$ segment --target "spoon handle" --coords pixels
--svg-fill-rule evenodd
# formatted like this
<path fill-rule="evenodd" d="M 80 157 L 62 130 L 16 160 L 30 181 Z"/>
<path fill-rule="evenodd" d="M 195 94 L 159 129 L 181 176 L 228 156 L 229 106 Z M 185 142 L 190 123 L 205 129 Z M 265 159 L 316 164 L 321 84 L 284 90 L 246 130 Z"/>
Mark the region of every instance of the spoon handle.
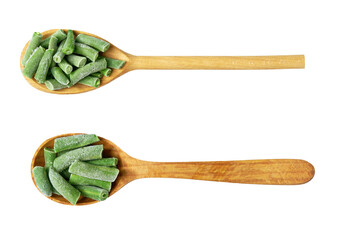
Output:
<path fill-rule="evenodd" d="M 288 185 L 293 185 L 306 183 L 313 178 L 315 171 L 313 166 L 309 163 L 307 161 L 294 159 L 270 159 L 267 160 L 226 161 L 200 162 L 172 162 L 168 163 L 156 162 L 148 162 L 142 173 L 139 173 L 141 177 L 166 178 L 178 178 L 202 180 L 226 182 L 238 183 L 257 184 Z"/>
<path fill-rule="evenodd" d="M 305 68 L 305 59 L 304 55 L 285 55 L 283 56 L 133 56 L 132 60 L 134 69 L 206 69 L 239 70 L 264 69 L 290 69 Z"/>

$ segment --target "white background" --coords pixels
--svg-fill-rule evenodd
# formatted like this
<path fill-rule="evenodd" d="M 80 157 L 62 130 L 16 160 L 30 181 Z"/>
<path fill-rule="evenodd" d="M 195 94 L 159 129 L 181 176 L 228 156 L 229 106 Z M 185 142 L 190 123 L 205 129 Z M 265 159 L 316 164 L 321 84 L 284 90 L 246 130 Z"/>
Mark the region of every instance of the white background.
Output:
<path fill-rule="evenodd" d="M 0 237 L 10 239 L 20 238 L 53 239 L 229 239 L 325 239 L 330 237 L 346 239 L 359 239 L 359 171 L 360 121 L 359 26 L 358 1 L 321 1 L 307 0 L 297 1 L 263 0 L 241 1 L 67 1 L 33 1 L 1 2 L 1 126 L 1 226 Z M 37 147 L 46 139 L 59 134 L 74 132 L 95 133 L 111 140 L 132 156 L 149 161 L 191 161 L 238 160 L 272 158 L 298 158 L 307 160 L 315 166 L 316 174 L 312 182 L 297 186 L 263 186 L 174 179 L 145 179 L 132 182 L 104 202 L 82 207 L 74 207 L 57 204 L 42 196 L 32 183 L 30 173 L 30 162 Z M 20 53 L 34 31 L 43 31 L 56 28 L 83 30 L 101 36 L 127 52 L 137 55 L 261 55 L 306 54 L 306 70 L 212 71 L 135 71 L 125 74 L 107 86 L 91 92 L 75 95 L 58 95 L 45 93 L 32 88 L 24 79 L 19 69 Z"/>

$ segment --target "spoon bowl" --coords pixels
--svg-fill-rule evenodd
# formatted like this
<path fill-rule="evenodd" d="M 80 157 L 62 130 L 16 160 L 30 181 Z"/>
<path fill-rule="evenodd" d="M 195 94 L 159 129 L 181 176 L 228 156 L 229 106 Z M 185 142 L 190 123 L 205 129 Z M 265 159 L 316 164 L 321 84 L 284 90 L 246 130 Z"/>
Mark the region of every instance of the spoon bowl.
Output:
<path fill-rule="evenodd" d="M 112 186 L 109 196 L 111 196 L 127 184 L 136 179 L 145 178 L 177 178 L 238 183 L 276 185 L 294 185 L 306 183 L 312 179 L 315 173 L 315 169 L 309 162 L 298 159 L 276 159 L 254 160 L 224 161 L 198 162 L 150 162 L 137 159 L 130 156 L 113 143 L 105 138 L 99 137 L 100 141 L 95 144 L 103 144 L 104 148 L 103 153 L 103 157 L 115 157 L 119 159 L 118 166 L 119 174 Z M 31 177 L 36 187 L 32 170 L 36 166 L 44 166 L 44 155 L 43 151 L 45 147 L 53 148 L 55 138 L 82 134 L 84 133 L 70 133 L 53 137 L 43 142 L 36 151 L 31 162 Z M 56 202 L 68 205 L 72 205 L 67 200 L 60 196 L 54 195 L 48 198 Z M 88 198 L 80 198 L 76 205 L 87 205 L 99 202 Z"/>
<path fill-rule="evenodd" d="M 305 67 L 305 59 L 304 55 L 262 56 L 137 56 L 124 52 L 108 41 L 96 35 L 82 31 L 74 30 L 74 35 L 83 34 L 89 35 L 101 39 L 110 43 L 110 47 L 105 53 L 101 53 L 103 56 L 126 61 L 124 67 L 120 69 L 114 69 L 109 77 L 102 77 L 100 87 L 102 87 L 124 74 L 130 71 L 138 69 L 190 69 L 208 69 L 231 70 L 243 70 L 266 69 L 297 69 Z M 40 84 L 33 78 L 30 79 L 24 76 L 31 86 L 37 89 L 48 93 L 61 94 L 74 94 L 86 92 L 96 89 L 85 85 L 77 84 L 69 88 L 53 91 L 49 90 L 44 84 Z M 44 39 L 50 36 L 58 30 L 56 28 L 42 33 Z M 23 57 L 29 43 L 28 41 L 23 50 L 20 57 L 20 67 L 22 72 L 24 67 L 21 64 L 21 60 Z"/>

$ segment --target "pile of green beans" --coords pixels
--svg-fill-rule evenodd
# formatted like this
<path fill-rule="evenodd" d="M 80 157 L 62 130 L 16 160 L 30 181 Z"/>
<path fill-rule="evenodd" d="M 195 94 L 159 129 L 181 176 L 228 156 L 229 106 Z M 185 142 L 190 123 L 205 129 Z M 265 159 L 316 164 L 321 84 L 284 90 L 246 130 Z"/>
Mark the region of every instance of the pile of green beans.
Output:
<path fill-rule="evenodd" d="M 100 141 L 98 137 L 94 134 L 82 134 L 65 137 L 55 139 L 54 148 L 44 148 L 44 158 L 45 162 L 44 166 L 35 166 L 32 170 L 35 182 L 38 188 L 44 195 L 49 197 L 53 194 L 61 195 L 72 204 L 75 205 L 81 196 L 93 199 L 99 201 L 105 200 L 109 195 L 112 185 L 119 173 L 117 166 L 119 160 L 113 157 L 109 158 L 102 158 L 103 145 L 90 145 Z"/>
<path fill-rule="evenodd" d="M 75 35 L 73 30 L 64 31 L 60 29 L 49 37 L 42 40 L 42 34 L 38 32 L 34 33 L 21 62 L 24 67 L 23 71 L 23 75 L 28 78 L 34 78 L 38 83 L 43 84 L 50 90 L 58 90 L 71 87 L 78 83 L 96 88 L 100 85 L 102 76 L 108 77 L 112 74 L 112 69 L 120 69 L 127 63 L 123 60 L 114 59 L 101 56 L 100 54 L 106 52 L 110 46 L 108 42 L 88 35 L 82 34 Z"/>

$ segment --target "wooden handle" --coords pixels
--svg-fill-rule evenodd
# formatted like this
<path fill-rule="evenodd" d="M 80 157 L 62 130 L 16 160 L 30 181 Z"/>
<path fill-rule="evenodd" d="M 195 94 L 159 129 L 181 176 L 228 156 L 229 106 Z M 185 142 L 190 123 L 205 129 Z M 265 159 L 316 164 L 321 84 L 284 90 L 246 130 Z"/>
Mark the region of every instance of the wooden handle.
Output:
<path fill-rule="evenodd" d="M 305 60 L 304 55 L 290 55 L 288 56 L 132 56 L 132 65 L 133 69 L 224 69 L 233 70 L 270 69 L 290 69 L 305 68 Z"/>
<path fill-rule="evenodd" d="M 194 162 L 175 162 L 171 163 L 151 162 L 146 162 L 147 164 L 141 168 L 141 172 L 137 172 L 137 176 L 144 178 L 148 177 L 157 178 L 178 178 L 202 180 L 226 182 L 254 184 L 292 185 L 305 183 L 309 181 L 313 178 L 315 171 L 313 166 L 306 161 L 293 159 L 272 159 L 268 160 L 257 160 L 235 161 Z"/>

